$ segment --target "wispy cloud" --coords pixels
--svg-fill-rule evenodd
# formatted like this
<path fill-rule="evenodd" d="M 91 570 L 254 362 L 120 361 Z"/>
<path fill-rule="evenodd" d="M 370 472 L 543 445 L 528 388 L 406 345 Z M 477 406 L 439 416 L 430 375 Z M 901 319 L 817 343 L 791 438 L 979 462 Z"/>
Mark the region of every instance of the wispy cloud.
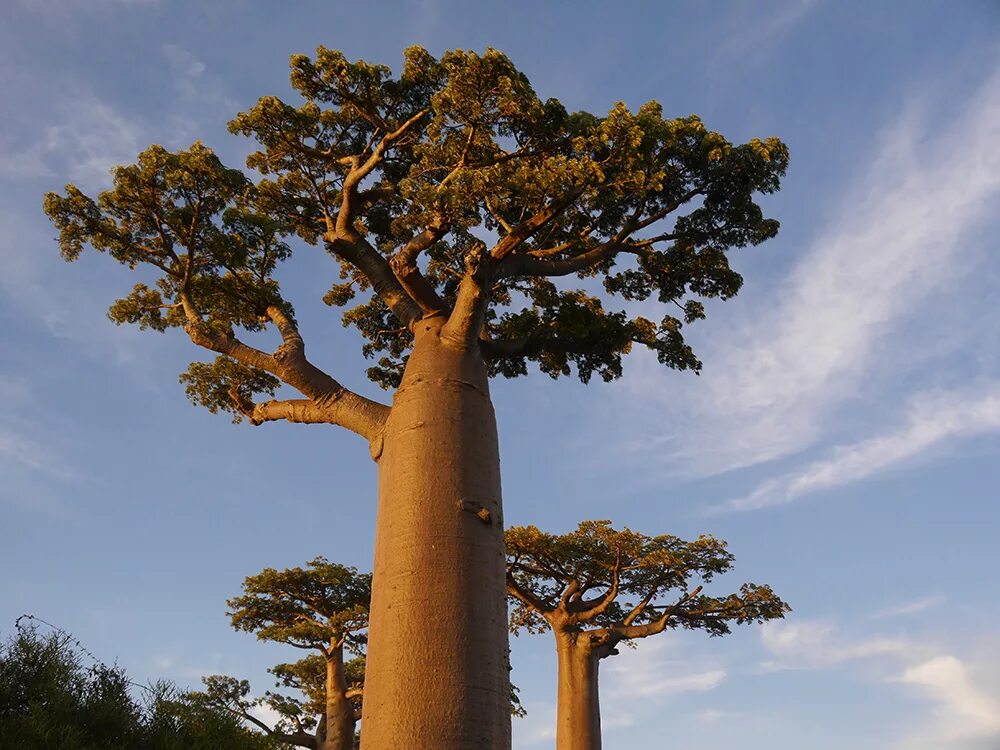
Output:
<path fill-rule="evenodd" d="M 859 395 L 867 376 L 895 345 L 907 349 L 912 342 L 892 338 L 902 323 L 936 291 L 955 282 L 963 265 L 954 261 L 986 254 L 986 248 L 969 247 L 965 238 L 993 216 L 1000 185 L 1000 150 L 993 147 L 1000 138 L 1000 67 L 961 107 L 949 112 L 944 123 L 932 120 L 927 112 L 941 109 L 912 103 L 892 126 L 883 131 L 869 170 L 847 192 L 833 221 L 808 247 L 791 273 L 772 289 L 752 292 L 728 305 L 722 316 L 724 331 L 701 347 L 706 371 L 696 384 L 665 383 L 663 374 L 642 364 L 632 379 L 647 404 L 652 397 L 674 412 L 670 424 L 681 425 L 676 432 L 657 425 L 655 435 L 642 438 L 645 445 L 671 449 L 671 463 L 676 471 L 702 475 L 747 466 L 799 451 L 816 441 L 829 425 L 832 408 Z"/>
<path fill-rule="evenodd" d="M 206 127 L 216 126 L 229 120 L 239 109 L 238 103 L 227 94 L 219 77 L 212 72 L 202 60 L 189 50 L 175 43 L 169 43 L 162 46 L 163 54 L 167 61 L 173 84 L 176 91 L 175 110 L 173 119 L 175 135 L 173 140 L 186 146 L 188 141 L 203 133 Z"/>
<path fill-rule="evenodd" d="M 515 720 L 512 727 L 514 738 L 514 747 L 530 746 L 542 743 L 550 745 L 556 736 L 557 711 L 555 706 L 550 703 L 539 701 L 534 701 L 524 705 L 528 715 L 522 719 Z"/>
<path fill-rule="evenodd" d="M 706 692 L 719 686 L 727 678 L 726 670 L 715 666 L 708 667 L 681 659 L 665 641 L 640 643 L 635 650 L 623 649 L 620 655 L 604 662 L 601 673 L 607 676 L 607 695 L 613 699 L 622 697 L 632 700 L 637 697 L 655 700 L 686 692 Z"/>
<path fill-rule="evenodd" d="M 729 18 L 729 32 L 723 35 L 723 43 L 718 46 L 714 62 L 719 67 L 732 67 L 734 59 L 738 59 L 740 68 L 763 59 L 779 41 L 792 31 L 817 4 L 817 0 L 773 0 L 765 5 L 751 4 L 730 7 L 736 9 Z"/>
<path fill-rule="evenodd" d="M 912 644 L 897 638 L 883 637 L 873 637 L 857 640 L 849 640 L 838 637 L 835 627 L 829 623 L 806 620 L 767 622 L 761 628 L 762 643 L 775 658 L 762 664 L 763 668 L 769 671 L 822 668 L 856 660 L 879 656 L 908 654 L 912 648 Z"/>
<path fill-rule="evenodd" d="M 1000 429 L 1000 385 L 995 385 L 978 393 L 960 392 L 923 394 L 915 399 L 906 424 L 896 430 L 849 445 L 836 448 L 828 458 L 816 461 L 797 471 L 765 481 L 747 496 L 731 500 L 714 510 L 746 511 L 790 503 L 806 495 L 859 481 L 891 468 L 928 451 L 949 439 L 977 435 Z"/>
<path fill-rule="evenodd" d="M 98 98 L 85 92 L 69 95 L 54 94 L 46 105 L 50 109 L 44 117 L 49 124 L 39 132 L 28 129 L 22 131 L 19 138 L 9 137 L 0 141 L 0 179 L 58 177 L 61 182 L 72 180 L 85 189 L 106 187 L 110 184 L 109 171 L 113 165 L 132 162 L 140 147 L 141 125 Z"/>
<path fill-rule="evenodd" d="M 870 615 L 870 619 L 877 620 L 888 619 L 913 615 L 941 605 L 945 600 L 944 596 L 935 595 L 920 598 L 887 607 L 879 610 Z"/>

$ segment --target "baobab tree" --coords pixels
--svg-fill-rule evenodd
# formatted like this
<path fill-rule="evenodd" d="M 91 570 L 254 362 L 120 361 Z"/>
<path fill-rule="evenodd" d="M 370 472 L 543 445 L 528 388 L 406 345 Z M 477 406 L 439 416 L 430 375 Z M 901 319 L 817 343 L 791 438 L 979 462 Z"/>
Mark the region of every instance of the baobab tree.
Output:
<path fill-rule="evenodd" d="M 243 594 L 228 600 L 232 624 L 237 629 L 255 633 L 258 639 L 278 642 L 318 653 L 294 663 L 279 665 L 271 670 L 284 686 L 298 689 L 307 697 L 305 702 L 272 694 L 267 701 L 297 728 L 285 741 L 320 750 L 351 750 L 354 746 L 355 727 L 359 717 L 364 678 L 364 659 L 362 653 L 366 639 L 371 577 L 352 568 L 331 563 L 320 556 L 301 567 L 276 570 L 271 567 L 244 579 Z M 230 703 L 246 699 L 249 687 L 234 678 L 219 677 L 216 685 L 206 683 L 211 694 L 230 697 Z M 312 723 L 302 719 L 318 709 L 322 717 L 314 736 L 308 733 Z M 345 661 L 345 649 L 356 653 L 355 659 Z"/>
<path fill-rule="evenodd" d="M 328 688 L 326 659 L 318 655 L 310 655 L 293 663 L 279 664 L 269 670 L 278 680 L 278 687 L 295 689 L 299 695 L 268 691 L 260 698 L 251 698 L 249 681 L 226 675 L 212 675 L 203 678 L 205 690 L 188 694 L 194 703 L 225 710 L 257 728 L 273 741 L 318 750 L 332 746 L 327 738 L 327 692 Z M 344 670 L 348 691 L 348 698 L 354 707 L 356 718 L 360 718 L 361 687 L 364 677 L 364 656 L 359 656 L 345 663 Z M 281 718 L 277 723 L 268 723 L 253 709 L 262 705 L 269 707 Z M 341 737 L 341 747 L 354 748 L 357 742 L 346 744 Z"/>
<path fill-rule="evenodd" d="M 73 261 L 87 245 L 142 273 L 134 289 L 110 307 L 112 320 L 159 331 L 180 328 L 198 346 L 219 356 L 193 365 L 182 377 L 193 402 L 257 425 L 275 421 L 340 425 L 366 439 L 380 474 L 363 743 L 368 748 L 409 747 L 473 750 L 508 748 L 510 739 L 502 508 L 496 426 L 488 378 L 524 375 L 532 363 L 551 376 L 618 378 L 624 355 L 637 346 L 648 348 L 668 368 L 697 370 L 700 366 L 681 329 L 706 315 L 701 299 L 736 295 L 743 279 L 729 266 L 727 251 L 773 238 L 779 223 L 765 217 L 754 196 L 776 191 L 787 164 L 787 148 L 775 137 L 734 145 L 693 116 L 667 119 L 654 101 L 633 110 L 619 102 L 604 116 L 568 111 L 557 99 L 542 100 L 503 53 L 451 51 L 438 58 L 415 46 L 407 50 L 401 74 L 320 47 L 315 57 L 292 56 L 290 81 L 304 101 L 292 104 L 268 95 L 229 124 L 260 144 L 246 164 L 263 176 L 256 184 L 199 144 L 175 154 L 155 145 L 113 173 L 113 188 L 92 199 L 73 186 L 46 196 L 45 209 L 57 227 L 63 256 Z M 274 274 L 293 255 L 292 239 L 324 246 L 339 277 L 324 300 L 347 309 L 342 320 L 360 332 L 372 379 L 393 392 L 392 408 L 348 389 L 306 355 L 304 328 Z M 624 303 L 652 298 L 673 311 L 656 321 L 624 311 Z M 254 343 L 273 328 L 279 344 Z M 298 399 L 275 393 L 281 385 L 300 393 Z M 587 279 L 580 284 L 553 281 L 559 277 Z"/>
<path fill-rule="evenodd" d="M 512 603 L 510 625 L 512 632 L 551 630 L 555 637 L 558 659 L 557 750 L 599 750 L 601 743 L 598 677 L 600 660 L 618 654 L 617 645 L 677 628 L 698 629 L 716 637 L 730 632 L 730 625 L 781 618 L 790 609 L 769 587 L 745 583 L 738 592 L 719 597 L 702 594 L 702 584 L 731 569 L 733 558 L 723 541 L 705 535 L 690 543 L 669 535 L 650 536 L 625 529 L 615 530 L 609 521 L 585 521 L 575 531 L 561 535 L 548 534 L 532 526 L 509 528 L 505 534 L 507 549 L 507 584 Z"/>

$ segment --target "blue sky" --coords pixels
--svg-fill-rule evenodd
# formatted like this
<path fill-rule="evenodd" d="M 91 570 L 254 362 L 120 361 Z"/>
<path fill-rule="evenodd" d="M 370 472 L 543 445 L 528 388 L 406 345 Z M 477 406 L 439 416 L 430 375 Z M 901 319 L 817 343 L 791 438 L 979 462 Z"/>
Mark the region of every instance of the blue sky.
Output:
<path fill-rule="evenodd" d="M 194 686 L 202 674 L 224 672 L 249 677 L 259 693 L 271 686 L 265 668 L 291 655 L 229 629 L 224 603 L 247 573 L 301 563 L 318 554 L 364 568 L 370 566 L 376 473 L 363 444 L 346 432 L 308 425 L 235 426 L 188 405 L 176 377 L 198 353 L 181 334 L 147 334 L 110 324 L 105 308 L 133 282 L 104 257 L 63 264 L 41 209 L 41 194 L 71 180 L 93 193 L 108 185 L 108 170 L 154 141 L 176 149 L 200 138 L 237 166 L 251 147 L 225 131 L 226 120 L 267 93 L 288 96 L 287 56 L 323 45 L 396 66 L 403 47 L 502 49 L 528 74 L 539 94 L 591 112 L 657 98 L 670 115 L 698 114 L 733 141 L 777 134 L 789 144 L 793 161 L 782 191 L 765 202 L 782 223 L 780 237 L 734 258 L 747 283 L 738 299 L 715 306 L 690 335 L 706 366 L 700 377 L 660 369 L 652 359 L 634 355 L 619 382 L 586 386 L 536 375 L 495 385 L 508 522 L 564 531 L 583 518 L 606 518 L 652 533 L 715 534 L 729 540 L 738 566 L 719 589 L 748 580 L 770 583 L 796 610 L 784 623 L 713 639 L 669 633 L 605 663 L 602 678 L 606 748 L 618 750 L 660 740 L 714 747 L 738 741 L 747 749 L 986 750 L 1000 744 L 1000 502 L 1000 259 L 1000 8 L 990 0 L 867 3 L 819 0 L 713 3 L 329 3 L 175 2 L 168 0 L 6 0 L 0 17 L 0 325 L 4 343 L 0 366 L 0 631 L 28 611 L 71 630 L 95 653 L 141 678 L 166 676 Z M 359 342 L 319 300 L 335 273 L 327 258 L 305 249 L 283 279 L 319 363 L 355 390 L 380 395 L 364 378 Z M 552 745 L 555 653 L 548 637 L 514 640 L 515 678 L 530 716 L 515 722 L 515 746 L 524 750 Z"/>

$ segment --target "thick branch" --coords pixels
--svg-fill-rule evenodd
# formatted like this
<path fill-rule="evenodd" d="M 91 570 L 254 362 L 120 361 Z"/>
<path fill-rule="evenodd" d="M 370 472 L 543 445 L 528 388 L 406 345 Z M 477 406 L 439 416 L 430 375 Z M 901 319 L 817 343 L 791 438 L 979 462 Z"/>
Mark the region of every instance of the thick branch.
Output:
<path fill-rule="evenodd" d="M 587 269 L 620 252 L 624 247 L 622 243 L 610 240 L 575 256 L 564 258 L 556 258 L 527 254 L 511 256 L 501 265 L 500 272 L 504 277 L 521 276 L 547 277 L 562 276 Z"/>
<path fill-rule="evenodd" d="M 554 610 L 529 590 L 521 586 L 509 571 L 506 578 L 507 591 L 513 596 L 548 620 Z"/>
<path fill-rule="evenodd" d="M 602 595 L 590 601 L 580 603 L 574 609 L 573 615 L 576 621 L 588 621 L 597 617 L 608 609 L 618 596 L 620 580 L 620 561 L 617 561 L 612 571 L 612 582 Z"/>
<path fill-rule="evenodd" d="M 414 301 L 418 304 L 425 315 L 444 311 L 445 305 L 433 287 L 420 272 L 416 262 L 420 254 L 430 248 L 446 234 L 449 228 L 445 222 L 438 222 L 411 238 L 389 262 L 391 269 L 402 286 Z"/>
<path fill-rule="evenodd" d="M 658 592 L 663 580 L 660 576 L 643 599 L 632 608 L 623 620 L 623 624 L 627 626 L 631 624 L 653 600 Z"/>
<path fill-rule="evenodd" d="M 454 306 L 448 319 L 441 332 L 442 339 L 449 341 L 462 348 L 470 348 L 479 341 L 485 321 L 490 299 L 489 292 L 494 263 L 488 258 L 483 256 L 484 246 L 478 244 L 466 257 L 466 271 L 460 283 Z"/>
<path fill-rule="evenodd" d="M 249 403 L 240 394 L 230 391 L 236 405 L 254 424 L 283 419 L 288 421 L 338 424 L 370 440 L 381 430 L 390 408 L 352 392 L 306 359 L 303 340 L 293 322 L 276 306 L 269 307 L 267 313 L 282 335 L 283 344 L 271 355 L 242 343 L 229 331 L 222 335 L 209 332 L 187 292 L 182 292 L 180 296 L 187 320 L 186 331 L 195 344 L 230 357 L 242 363 L 270 373 L 307 396 L 309 400 L 273 401 L 256 405 Z"/>
<path fill-rule="evenodd" d="M 262 730 L 270 737 L 281 742 L 313 749 L 317 748 L 318 744 L 315 736 L 303 731 L 298 731 L 291 734 L 278 731 L 272 728 L 262 721 L 255 717 L 247 711 L 231 709 L 233 708 L 226 707 L 241 718 L 253 724 Z"/>
<path fill-rule="evenodd" d="M 334 399 L 321 402 L 312 401 L 302 398 L 283 401 L 267 401 L 255 404 L 242 413 L 254 424 L 259 426 L 265 422 L 297 422 L 301 424 L 335 424 L 348 429 L 370 440 L 377 433 L 384 421 L 380 414 L 359 414 L 358 411 L 369 409 L 371 405 L 382 406 L 345 389 L 344 393 Z M 388 412 L 388 407 L 381 407 Z"/>
<path fill-rule="evenodd" d="M 703 587 L 699 586 L 692 591 L 686 594 L 674 604 L 665 608 L 660 617 L 653 621 L 642 625 L 624 625 L 614 626 L 608 629 L 623 639 L 632 639 L 645 637 L 662 632 L 667 626 L 671 617 L 680 612 L 683 605 L 698 595 Z"/>
<path fill-rule="evenodd" d="M 543 351 L 555 351 L 578 354 L 586 354 L 597 353 L 603 350 L 603 346 L 583 340 L 561 337 L 551 334 L 548 329 L 543 328 L 524 337 L 509 339 L 483 340 L 479 342 L 484 356 L 488 359 L 496 359 L 506 357 L 530 356 Z"/>
<path fill-rule="evenodd" d="M 421 309 L 401 284 L 394 274 L 388 260 L 377 251 L 353 226 L 349 226 L 342 232 L 338 230 L 329 231 L 323 236 L 328 248 L 341 259 L 352 264 L 367 278 L 375 292 L 389 308 L 400 322 L 409 328 L 422 317 Z"/>
<path fill-rule="evenodd" d="M 338 256 L 356 266 L 368 279 L 375 291 L 403 324 L 409 327 L 422 316 L 421 310 L 393 274 L 388 262 L 357 230 L 354 225 L 359 202 L 358 187 L 365 177 L 372 173 L 381 162 L 390 146 L 401 138 L 418 122 L 427 115 L 429 110 L 423 109 L 410 118 L 395 130 L 386 134 L 378 143 L 367 160 L 361 163 L 359 157 L 354 157 L 351 168 L 344 180 L 342 191 L 342 204 L 335 221 L 327 218 L 327 231 L 323 238 L 330 249 Z"/>
<path fill-rule="evenodd" d="M 493 248 L 490 252 L 491 257 L 497 260 L 502 260 L 549 222 L 568 208 L 585 190 L 581 187 L 577 187 L 572 189 L 560 199 L 552 202 L 543 209 L 525 221 L 512 228 Z"/>

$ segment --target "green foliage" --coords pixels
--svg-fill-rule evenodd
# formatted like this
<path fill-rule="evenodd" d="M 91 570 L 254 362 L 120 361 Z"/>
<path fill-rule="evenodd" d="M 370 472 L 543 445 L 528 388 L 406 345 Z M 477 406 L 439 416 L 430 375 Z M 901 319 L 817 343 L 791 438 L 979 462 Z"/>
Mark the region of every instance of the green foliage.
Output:
<path fill-rule="evenodd" d="M 324 651 L 333 643 L 342 642 L 355 650 L 364 646 L 371 592 L 371 574 L 361 574 L 354 568 L 328 562 L 324 557 L 317 557 L 303 566 L 280 570 L 268 568 L 244 580 L 242 595 L 228 600 L 232 624 L 237 629 L 255 633 L 259 639 L 281 642 L 296 646 Z"/>
<path fill-rule="evenodd" d="M 304 725 L 310 716 L 322 714 L 326 706 L 326 663 L 322 656 L 314 654 L 289 664 L 277 664 L 267 670 L 277 678 L 277 686 L 299 691 L 306 699 L 301 700 L 270 692 L 266 693 L 269 705 L 279 713 L 288 717 L 297 716 Z M 357 656 L 344 664 L 344 676 L 348 691 L 361 690 L 365 683 L 365 656 Z M 356 710 L 361 709 L 361 695 L 355 695 L 350 698 Z"/>
<path fill-rule="evenodd" d="M 60 631 L 43 636 L 33 627 L 18 627 L 17 632 L 0 646 L 0 748 L 59 748 L 65 750 L 274 750 L 279 746 L 263 736 L 245 728 L 241 720 L 230 712 L 201 704 L 197 699 L 164 681 L 147 687 L 135 686 L 119 666 L 110 667 L 93 660 L 70 636 Z"/>
<path fill-rule="evenodd" d="M 557 99 L 540 99 L 526 78 L 502 52 L 452 50 L 436 58 L 418 46 L 406 50 L 398 77 L 387 66 L 348 60 L 342 53 L 320 47 L 315 56 L 293 55 L 290 81 L 301 98 L 295 105 L 269 95 L 231 121 L 230 131 L 254 138 L 259 147 L 246 162 L 264 176 L 255 186 L 199 143 L 175 154 L 155 145 L 139 155 L 137 164 L 116 169 L 113 189 L 92 200 L 70 184 L 63 195 L 47 194 L 44 208 L 59 230 L 63 256 L 74 260 L 87 244 L 132 268 L 144 264 L 158 274 L 153 283 L 142 282 L 110 308 L 113 321 L 158 330 L 184 325 L 193 338 L 232 335 L 232 329 L 260 330 L 269 304 L 291 311 L 274 278 L 275 267 L 292 252 L 281 238 L 294 235 L 310 244 L 323 242 L 340 267 L 340 280 L 324 298 L 331 305 L 347 307 L 342 320 L 365 338 L 363 353 L 377 362 L 367 374 L 386 388 L 397 384 L 413 337 L 385 302 L 387 265 L 411 239 L 436 226 L 442 235 L 423 250 L 419 272 L 446 313 L 455 303 L 461 278 L 484 270 L 490 307 L 486 314 L 482 345 L 493 375 L 512 377 L 526 373 L 530 362 L 554 378 L 575 371 L 584 382 L 596 374 L 608 381 L 621 375 L 623 358 L 635 345 L 651 350 L 666 367 L 698 370 L 701 364 L 683 337 L 683 326 L 705 317 L 700 298 L 730 298 L 743 282 L 729 263 L 727 251 L 764 242 L 778 232 L 778 221 L 765 217 L 754 196 L 775 192 L 788 164 L 787 147 L 774 137 L 738 145 L 707 128 L 697 116 L 665 118 L 658 103 L 650 102 L 633 111 L 620 101 L 604 116 L 568 111 Z M 230 372 L 206 365 L 185 376 L 192 399 L 212 410 L 240 411 L 226 405 Z M 655 322 L 626 311 L 626 303 L 650 299 L 682 309 Z M 264 393 L 271 384 L 250 368 L 236 388 Z M 357 249 L 345 251 L 345 231 L 376 254 L 361 263 Z M 198 320 L 180 303 L 186 293 Z M 577 286 L 550 280 L 578 276 Z M 493 252 L 508 242 L 511 256 Z"/>
<path fill-rule="evenodd" d="M 194 362 L 190 364 L 188 370 L 180 375 L 179 381 L 185 385 L 185 390 L 191 402 L 205 407 L 213 414 L 223 411 L 231 413 L 233 423 L 240 423 L 245 415 L 239 408 L 249 409 L 255 394 L 266 394 L 273 397 L 280 384 L 278 379 L 262 370 L 244 365 L 228 357 L 219 355 L 213 363 Z"/>
<path fill-rule="evenodd" d="M 256 332 L 265 326 L 267 306 L 274 305 L 292 314 L 292 307 L 282 299 L 273 274 L 278 264 L 289 256 L 291 250 L 280 238 L 280 222 L 249 208 L 256 189 L 240 171 L 225 168 L 210 149 L 197 142 L 190 149 L 173 153 L 155 144 L 139 154 L 136 164 L 116 168 L 113 173 L 114 187 L 93 200 L 72 185 L 66 186 L 66 194 L 47 193 L 43 208 L 58 229 L 62 257 L 75 261 L 86 244 L 132 269 L 142 266 L 153 269 L 158 276 L 153 284 L 138 283 L 130 293 L 112 304 L 108 316 L 118 324 L 129 323 L 160 332 L 182 326 L 199 336 L 232 336 L 233 326 Z M 228 389 L 234 370 L 216 364 L 214 371 L 194 365 L 188 390 L 192 399 L 214 410 L 234 410 L 217 397 L 217 391 Z M 237 380 L 240 388 L 273 393 L 272 377 L 246 366 Z M 217 387 L 206 383 L 208 375 L 220 377 Z M 197 321 L 188 311 L 199 311 Z"/>
<path fill-rule="evenodd" d="M 790 608 L 767 586 L 745 583 L 738 592 L 726 596 L 690 595 L 694 587 L 730 570 L 734 559 L 724 541 L 705 535 L 689 542 L 670 535 L 651 536 L 627 529 L 616 530 L 606 521 L 583 521 L 574 532 L 559 535 L 543 532 L 533 526 L 507 528 L 505 535 L 509 583 L 519 591 L 531 594 L 532 601 L 511 595 L 510 632 L 542 632 L 551 626 L 544 613 L 561 608 L 572 616 L 571 629 L 611 629 L 659 621 L 665 610 L 681 602 L 664 626 L 703 630 L 714 636 L 728 634 L 732 623 L 741 624 L 783 617 Z M 606 607 L 594 607 L 605 598 L 611 599 Z"/>

